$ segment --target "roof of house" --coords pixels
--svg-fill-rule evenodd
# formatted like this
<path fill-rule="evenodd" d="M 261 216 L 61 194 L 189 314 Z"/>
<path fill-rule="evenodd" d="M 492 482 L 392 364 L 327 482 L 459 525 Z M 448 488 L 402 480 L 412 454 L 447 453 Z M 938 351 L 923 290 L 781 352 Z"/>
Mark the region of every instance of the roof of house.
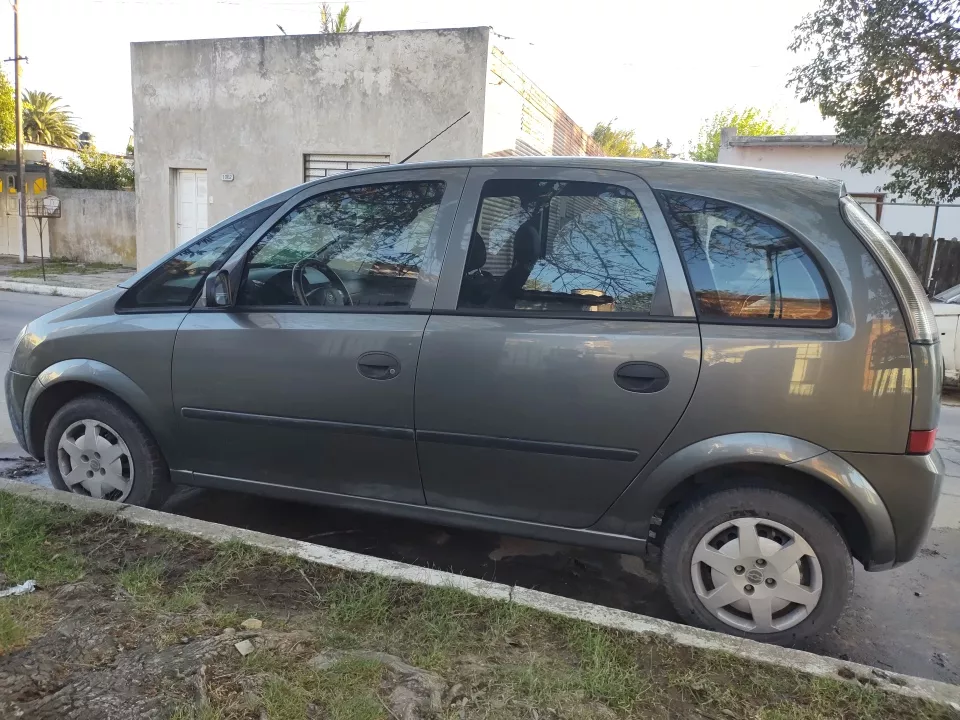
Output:
<path fill-rule="evenodd" d="M 735 135 L 727 141 L 729 145 L 738 147 L 747 146 L 763 146 L 767 147 L 786 146 L 798 147 L 821 146 L 858 146 L 859 143 L 848 141 L 838 141 L 838 135 L 782 135 L 748 136 Z"/>

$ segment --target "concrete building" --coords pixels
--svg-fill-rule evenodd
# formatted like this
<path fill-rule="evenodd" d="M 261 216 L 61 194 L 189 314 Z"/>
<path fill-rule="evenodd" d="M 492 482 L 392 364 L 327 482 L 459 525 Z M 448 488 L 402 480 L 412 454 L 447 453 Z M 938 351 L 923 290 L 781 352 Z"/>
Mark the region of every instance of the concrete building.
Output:
<path fill-rule="evenodd" d="M 844 167 L 844 159 L 857 146 L 839 143 L 834 135 L 738 136 L 733 128 L 726 128 L 722 132 L 718 163 L 779 170 L 839 179 L 844 182 L 848 192 L 862 202 L 888 232 L 921 235 L 931 233 L 934 213 L 933 207 L 914 207 L 897 203 L 913 202 L 912 198 L 898 197 L 885 192 L 883 188 L 892 178 L 886 170 L 863 174 L 857 167 Z M 940 238 L 960 238 L 960 207 L 941 207 L 938 212 L 936 236 Z"/>
<path fill-rule="evenodd" d="M 132 45 L 138 264 L 142 266 L 241 208 L 292 185 L 345 170 L 398 162 L 463 115 L 468 115 L 416 155 L 418 161 L 518 154 L 566 155 L 603 154 L 587 134 L 494 46 L 488 27 L 453 29 L 140 43 Z"/>

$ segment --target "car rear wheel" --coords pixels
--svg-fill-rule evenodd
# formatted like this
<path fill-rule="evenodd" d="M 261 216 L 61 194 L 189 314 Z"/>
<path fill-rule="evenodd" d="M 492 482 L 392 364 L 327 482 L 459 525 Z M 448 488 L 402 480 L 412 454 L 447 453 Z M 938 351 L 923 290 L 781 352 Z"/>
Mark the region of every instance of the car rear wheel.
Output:
<path fill-rule="evenodd" d="M 679 614 L 687 621 L 708 628 L 774 643 L 787 643 L 828 630 L 836 623 L 846 606 L 853 587 L 853 569 L 850 551 L 836 526 L 824 512 L 788 494 L 768 489 L 744 487 L 728 489 L 697 499 L 684 507 L 668 525 L 662 551 L 664 582 L 668 594 Z"/>
<path fill-rule="evenodd" d="M 127 407 L 109 396 L 96 394 L 81 396 L 67 403 L 55 414 L 48 427 L 45 438 L 45 459 L 52 484 L 58 489 L 90 497 L 150 507 L 159 507 L 170 494 L 169 472 L 158 447 L 147 429 Z"/>

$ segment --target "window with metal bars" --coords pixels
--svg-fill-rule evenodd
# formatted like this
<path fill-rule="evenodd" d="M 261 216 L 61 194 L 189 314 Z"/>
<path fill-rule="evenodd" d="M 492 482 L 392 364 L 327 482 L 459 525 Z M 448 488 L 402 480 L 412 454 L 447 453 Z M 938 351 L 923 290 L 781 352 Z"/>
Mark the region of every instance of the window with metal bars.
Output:
<path fill-rule="evenodd" d="M 344 155 L 305 153 L 304 158 L 303 172 L 304 182 L 320 179 L 348 171 L 380 166 L 391 164 L 389 155 Z"/>

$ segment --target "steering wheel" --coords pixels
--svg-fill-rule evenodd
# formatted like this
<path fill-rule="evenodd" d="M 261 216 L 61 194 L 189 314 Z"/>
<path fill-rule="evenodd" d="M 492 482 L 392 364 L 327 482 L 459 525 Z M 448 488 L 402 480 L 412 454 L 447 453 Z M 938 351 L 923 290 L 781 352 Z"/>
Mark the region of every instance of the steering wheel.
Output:
<path fill-rule="evenodd" d="M 292 269 L 291 278 L 293 292 L 299 304 L 306 306 L 311 305 L 332 306 L 343 305 L 350 306 L 354 304 L 349 292 L 341 278 L 323 261 L 314 257 L 308 257 L 297 262 Z M 322 286 L 307 288 L 311 283 L 305 280 L 304 272 L 307 267 L 313 267 L 326 277 L 333 287 L 322 287 Z M 320 293 L 320 302 L 315 302 L 314 298 Z"/>

